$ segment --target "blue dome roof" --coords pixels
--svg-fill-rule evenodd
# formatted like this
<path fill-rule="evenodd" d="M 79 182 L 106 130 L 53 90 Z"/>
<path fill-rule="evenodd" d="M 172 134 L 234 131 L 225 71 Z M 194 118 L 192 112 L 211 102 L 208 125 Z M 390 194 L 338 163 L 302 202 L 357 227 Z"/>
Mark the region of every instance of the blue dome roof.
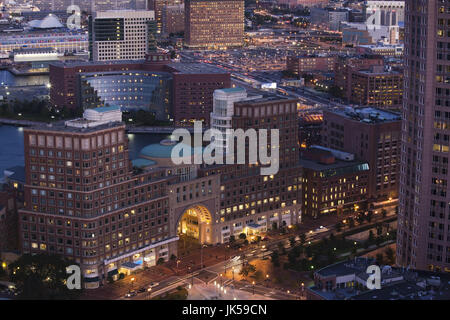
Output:
<path fill-rule="evenodd" d="M 149 166 L 157 164 L 155 163 L 157 162 L 148 159 L 136 158 L 138 159 L 132 160 L 132 165 L 139 168 Z"/>
<path fill-rule="evenodd" d="M 172 150 L 176 145 L 166 145 L 156 144 L 152 144 L 143 148 L 140 153 L 141 155 L 152 158 L 171 158 Z M 191 155 L 198 154 L 202 154 L 203 150 L 203 147 L 197 147 L 195 148 L 191 148 Z M 188 156 L 181 153 L 179 156 L 181 157 Z"/>

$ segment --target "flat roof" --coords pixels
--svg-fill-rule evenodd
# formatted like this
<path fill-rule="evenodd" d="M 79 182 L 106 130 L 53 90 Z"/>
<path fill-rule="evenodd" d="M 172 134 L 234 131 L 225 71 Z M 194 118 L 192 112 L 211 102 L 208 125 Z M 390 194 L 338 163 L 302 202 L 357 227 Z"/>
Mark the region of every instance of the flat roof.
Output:
<path fill-rule="evenodd" d="M 367 162 L 359 161 L 345 161 L 336 159 L 334 163 L 330 164 L 325 164 L 317 162 L 312 160 L 300 159 L 299 164 L 304 168 L 311 169 L 317 171 L 324 171 L 331 170 L 335 171 L 335 169 L 349 169 L 347 170 L 343 170 L 342 173 L 352 172 L 367 171 L 369 170 L 369 166 Z"/>
<path fill-rule="evenodd" d="M 76 60 L 78 61 L 70 60 L 68 61 L 58 61 L 50 64 L 52 65 L 60 67 L 77 67 L 86 66 L 107 65 L 128 64 L 134 64 L 138 65 L 143 63 L 146 61 L 144 60 L 125 60 L 103 61 L 84 61 Z"/>
<path fill-rule="evenodd" d="M 66 125 L 66 121 L 59 121 L 54 123 L 46 124 L 40 124 L 34 125 L 28 128 L 23 129 L 26 130 L 31 130 L 50 131 L 48 132 L 55 131 L 71 133 L 90 133 L 94 132 L 115 127 L 123 126 L 126 125 L 122 122 L 111 122 L 103 124 L 93 127 L 82 128 L 69 126 Z M 71 121 L 88 121 L 90 120 L 83 119 L 74 119 Z"/>
<path fill-rule="evenodd" d="M 352 120 L 372 124 L 383 122 L 401 121 L 401 115 L 398 113 L 372 107 L 365 107 L 357 108 L 348 107 L 344 108 L 325 109 L 324 112 L 331 112 Z"/>
<path fill-rule="evenodd" d="M 170 63 L 166 65 L 174 69 L 180 73 L 189 74 L 215 73 L 218 74 L 225 74 L 229 73 L 229 72 L 218 67 L 209 64 L 201 63 L 188 63 L 179 62 L 175 63 Z"/>

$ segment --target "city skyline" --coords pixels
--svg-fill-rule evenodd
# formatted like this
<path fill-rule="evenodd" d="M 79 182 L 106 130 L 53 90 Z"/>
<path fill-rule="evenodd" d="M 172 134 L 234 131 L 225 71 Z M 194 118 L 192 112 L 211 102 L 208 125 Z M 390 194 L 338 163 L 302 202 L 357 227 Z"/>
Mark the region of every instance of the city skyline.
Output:
<path fill-rule="evenodd" d="M 448 300 L 450 277 L 450 212 L 448 190 L 450 135 L 448 126 L 450 23 L 450 2 L 442 0 L 370 1 L 245 1 L 241 0 L 131 1 L 65 1 L 2 2 L 0 23 L 0 299 L 201 300 Z M 215 309 L 192 309 L 191 304 L 183 313 L 219 315 Z M 66 12 L 66 5 L 80 5 L 81 12 Z"/>

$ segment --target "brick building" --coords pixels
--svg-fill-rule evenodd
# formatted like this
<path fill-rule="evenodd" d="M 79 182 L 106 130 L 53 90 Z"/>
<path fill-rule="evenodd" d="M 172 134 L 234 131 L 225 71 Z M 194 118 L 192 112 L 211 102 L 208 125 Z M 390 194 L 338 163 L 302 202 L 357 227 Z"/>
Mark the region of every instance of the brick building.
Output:
<path fill-rule="evenodd" d="M 362 161 L 344 160 L 338 158 L 329 150 L 321 149 L 313 147 L 302 151 L 300 164 L 303 169 L 302 186 L 303 193 L 302 206 L 302 212 L 310 217 L 317 218 L 325 214 L 344 214 L 352 212 L 357 212 L 366 208 L 367 204 L 367 197 L 369 169 L 368 163 Z"/>
<path fill-rule="evenodd" d="M 403 74 L 396 71 L 388 71 L 382 66 L 373 66 L 367 70 L 352 71 L 350 77 L 350 96 L 346 96 L 352 103 L 386 109 L 400 109 L 402 105 L 403 87 Z"/>
<path fill-rule="evenodd" d="M 179 33 L 184 32 L 185 28 L 185 11 L 184 4 L 179 4 L 177 5 L 167 6 L 163 7 L 162 12 L 162 32 L 167 35 Z"/>
<path fill-rule="evenodd" d="M 167 260 L 170 252 L 176 253 L 176 238 L 169 235 L 167 179 L 161 179 L 165 174 L 159 171 L 133 174 L 128 152 L 128 141 L 125 134 L 125 125 L 121 123 L 121 113 L 115 107 L 92 110 L 91 114 L 112 117 L 108 121 L 85 118 L 24 129 L 26 182 L 25 189 L 25 207 L 19 211 L 20 246 L 23 253 L 41 253 L 60 254 L 73 259 L 80 264 L 83 272 L 85 286 L 89 288 L 96 287 L 109 276 L 117 274 L 117 262 L 129 261 L 139 265 L 154 265 L 159 258 Z"/>
<path fill-rule="evenodd" d="M 380 66 L 384 65 L 384 61 L 382 56 L 376 55 L 363 55 L 355 57 L 354 56 L 348 57 L 337 57 L 335 64 L 335 73 L 334 84 L 341 90 L 343 98 L 349 101 L 351 99 L 352 85 L 351 81 L 353 72 L 370 68 L 370 67 L 375 65 Z"/>
<path fill-rule="evenodd" d="M 317 71 L 326 72 L 333 72 L 335 68 L 336 57 L 334 56 L 305 55 L 300 56 L 287 56 L 286 65 L 287 70 L 300 77 L 305 73 L 313 72 Z"/>
<path fill-rule="evenodd" d="M 215 89 L 231 87 L 230 73 L 206 64 L 192 63 L 171 63 L 167 54 L 163 53 L 148 54 L 146 61 L 93 62 L 55 63 L 50 65 L 50 101 L 57 108 L 65 107 L 83 109 L 94 106 L 117 105 L 125 109 L 143 109 L 157 113 L 161 111 L 161 117 L 173 119 L 176 125 L 191 125 L 193 120 L 201 120 L 209 125 L 209 115 L 212 110 L 213 94 Z M 119 86 L 119 79 L 121 88 L 120 92 L 115 88 Z M 160 108 L 164 110 L 156 110 L 152 108 Z M 98 81 L 101 77 L 105 81 Z M 162 103 L 153 103 L 160 100 Z"/>
<path fill-rule="evenodd" d="M 322 145 L 331 148 L 336 149 L 355 154 L 356 159 L 362 160 L 368 163 L 370 170 L 368 180 L 368 190 L 367 195 L 370 200 L 377 201 L 383 201 L 398 198 L 399 174 L 399 160 L 401 136 L 400 134 L 401 126 L 401 118 L 399 114 L 380 109 L 370 108 L 346 108 L 340 109 L 324 110 L 324 124 L 322 132 Z"/>

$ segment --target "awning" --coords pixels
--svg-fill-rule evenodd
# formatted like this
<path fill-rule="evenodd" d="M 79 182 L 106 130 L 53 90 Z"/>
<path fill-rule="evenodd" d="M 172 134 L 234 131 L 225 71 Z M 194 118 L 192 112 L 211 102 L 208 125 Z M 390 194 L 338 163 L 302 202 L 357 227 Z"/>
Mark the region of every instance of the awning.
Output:
<path fill-rule="evenodd" d="M 113 276 L 117 274 L 118 274 L 118 272 L 117 268 L 114 269 L 107 272 L 108 276 Z"/>
<path fill-rule="evenodd" d="M 133 262 L 126 262 L 121 265 L 121 268 L 125 268 L 131 270 L 133 270 L 140 267 L 140 265 Z"/>
<path fill-rule="evenodd" d="M 96 277 L 88 278 L 85 277 L 84 280 L 86 282 L 97 282 L 99 281 L 99 277 L 97 275 Z"/>
<path fill-rule="evenodd" d="M 258 230 L 262 228 L 263 228 L 263 226 L 255 223 L 249 223 L 251 224 L 247 224 L 247 227 L 250 229 Z"/>

